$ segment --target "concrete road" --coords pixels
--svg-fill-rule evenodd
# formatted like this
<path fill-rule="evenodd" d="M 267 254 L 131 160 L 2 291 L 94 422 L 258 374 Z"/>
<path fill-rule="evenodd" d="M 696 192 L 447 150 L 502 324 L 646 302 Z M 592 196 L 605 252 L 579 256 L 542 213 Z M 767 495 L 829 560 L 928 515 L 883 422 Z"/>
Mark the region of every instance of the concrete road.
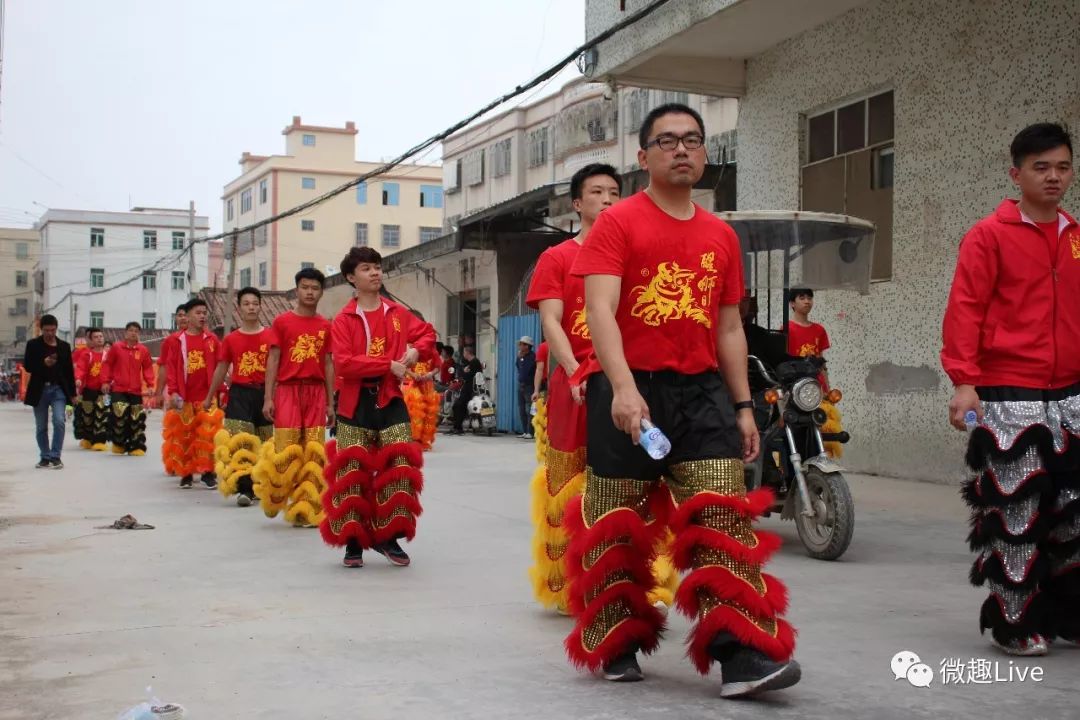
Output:
<path fill-rule="evenodd" d="M 401 570 L 372 555 L 362 570 L 347 570 L 313 530 L 293 529 L 253 508 L 242 509 L 205 489 L 181 490 L 163 474 L 155 447 L 144 459 L 95 454 L 68 446 L 62 471 L 36 470 L 31 412 L 5 402 L 0 413 L 0 719 L 111 718 L 142 699 L 147 684 L 164 700 L 184 704 L 190 717 L 207 720 L 350 718 L 365 720 L 428 718 L 946 718 L 1075 718 L 1075 683 L 1080 671 L 1080 647 L 1057 647 L 1048 658 L 1013 662 L 1012 668 L 1042 667 L 1043 679 L 972 685 L 942 685 L 941 661 L 997 660 L 999 678 L 1009 677 L 1009 659 L 994 652 L 976 628 L 981 593 L 966 584 L 965 510 L 953 487 L 856 476 L 850 478 L 858 507 L 856 537 L 847 556 L 832 564 L 805 557 L 793 525 L 768 518 L 763 525 L 782 534 L 786 544 L 769 568 L 789 585 L 804 677 L 797 688 L 755 701 L 726 701 L 718 698 L 718 678 L 699 678 L 683 655 L 687 621 L 675 616 L 661 651 L 643 661 L 647 682 L 622 686 L 573 671 L 560 648 L 569 621 L 536 608 L 525 576 L 530 554 L 526 487 L 534 460 L 530 444 L 513 438 L 439 438 L 426 463 L 427 487 L 419 536 L 408 548 L 414 565 Z M 917 688 L 890 672 L 890 659 L 900 650 L 914 651 L 935 673 L 929 688 Z M 151 531 L 95 530 L 128 512 L 157 528 Z M 150 432 L 157 438 L 161 415 L 154 416 Z"/>

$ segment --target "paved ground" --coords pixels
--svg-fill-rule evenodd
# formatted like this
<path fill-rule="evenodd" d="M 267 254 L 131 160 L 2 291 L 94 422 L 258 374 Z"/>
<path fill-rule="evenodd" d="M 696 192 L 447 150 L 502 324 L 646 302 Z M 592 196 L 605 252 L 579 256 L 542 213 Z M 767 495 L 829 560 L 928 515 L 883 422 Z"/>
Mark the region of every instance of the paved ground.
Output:
<path fill-rule="evenodd" d="M 1043 667 L 1044 681 L 943 687 L 939 667 L 943 658 L 998 660 L 1000 676 L 1008 676 L 1009 660 L 994 653 L 976 631 L 980 593 L 968 585 L 963 506 L 952 487 L 853 476 L 859 518 L 853 547 L 841 562 L 823 564 L 802 554 L 793 525 L 766 520 L 787 542 L 769 569 L 788 582 L 805 679 L 793 690 L 754 702 L 721 701 L 715 679 L 698 678 L 682 655 L 687 621 L 675 617 L 661 652 L 644 661 L 647 682 L 619 686 L 573 671 L 566 662 L 560 645 L 569 621 L 537 610 L 526 582 L 530 533 L 526 487 L 532 464 L 531 446 L 513 438 L 440 438 L 428 459 L 425 510 L 410 569 L 392 568 L 376 555 L 363 570 L 346 570 L 313 530 L 292 529 L 203 489 L 181 491 L 163 474 L 155 451 L 140 460 L 67 449 L 63 471 L 37 471 L 30 411 L 2 403 L 0 417 L 0 720 L 51 718 L 114 718 L 152 686 L 162 699 L 186 705 L 191 719 L 426 718 L 775 718 L 1073 717 L 1080 648 L 1061 647 L 1050 657 L 1015 665 Z M 889 660 L 901 649 L 915 651 L 936 673 L 928 689 L 893 679 Z M 126 512 L 158 527 L 152 531 L 95 531 Z"/>

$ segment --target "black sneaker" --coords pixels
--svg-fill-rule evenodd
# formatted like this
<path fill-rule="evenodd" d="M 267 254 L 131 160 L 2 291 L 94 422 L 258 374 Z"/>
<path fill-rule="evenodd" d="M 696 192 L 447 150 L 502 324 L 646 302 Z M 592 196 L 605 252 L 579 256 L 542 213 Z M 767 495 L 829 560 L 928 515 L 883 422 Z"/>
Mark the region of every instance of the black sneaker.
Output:
<path fill-rule="evenodd" d="M 354 540 L 347 540 L 345 553 L 343 561 L 343 566 L 351 568 L 359 568 L 363 567 L 363 559 L 362 555 L 363 551 L 359 544 Z"/>
<path fill-rule="evenodd" d="M 179 486 L 186 489 L 193 486 L 193 475 L 186 475 L 181 478 Z"/>
<path fill-rule="evenodd" d="M 386 542 L 374 545 L 372 549 L 386 557 L 391 563 L 397 566 L 407 566 L 411 563 L 408 555 L 400 546 L 397 539 L 392 539 Z"/>
<path fill-rule="evenodd" d="M 603 667 L 603 675 L 606 680 L 617 682 L 634 682 L 644 680 L 644 675 L 638 663 L 635 651 L 630 651 L 614 659 Z"/>
<path fill-rule="evenodd" d="M 59 458 L 55 458 L 50 461 L 50 465 L 52 469 L 62 469 L 64 466 Z"/>
<path fill-rule="evenodd" d="M 34 467 L 37 469 L 51 469 L 52 465 L 51 460 L 47 459 L 41 459 Z"/>
<path fill-rule="evenodd" d="M 776 662 L 770 659 L 763 653 L 753 648 L 717 637 L 710 648 L 710 655 L 721 662 L 722 676 L 721 697 L 728 698 L 744 697 L 764 692 L 786 688 L 795 685 L 801 678 L 801 669 L 796 661 Z"/>
<path fill-rule="evenodd" d="M 216 477 L 214 473 L 201 473 L 200 479 L 204 486 L 209 489 L 216 489 L 218 484 Z"/>

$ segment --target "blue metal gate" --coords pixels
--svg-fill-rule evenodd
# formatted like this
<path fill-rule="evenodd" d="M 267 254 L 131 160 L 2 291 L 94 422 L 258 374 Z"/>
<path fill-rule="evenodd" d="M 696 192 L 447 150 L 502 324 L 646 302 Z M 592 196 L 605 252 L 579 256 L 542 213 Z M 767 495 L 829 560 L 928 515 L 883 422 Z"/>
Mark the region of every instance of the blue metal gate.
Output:
<path fill-rule="evenodd" d="M 533 313 L 525 315 L 509 315 L 500 317 L 498 323 L 496 417 L 498 430 L 502 432 L 522 433 L 525 429 L 521 427 L 516 406 L 517 400 L 517 383 L 516 370 L 517 342 L 523 336 L 530 336 L 539 345 L 541 332 L 540 314 Z"/>

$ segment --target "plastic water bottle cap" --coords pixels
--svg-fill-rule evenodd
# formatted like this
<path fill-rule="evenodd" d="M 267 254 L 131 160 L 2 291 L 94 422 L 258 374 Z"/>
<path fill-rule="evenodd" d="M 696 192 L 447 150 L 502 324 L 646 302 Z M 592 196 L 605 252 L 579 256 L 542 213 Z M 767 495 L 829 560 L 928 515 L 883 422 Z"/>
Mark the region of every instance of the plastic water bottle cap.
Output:
<path fill-rule="evenodd" d="M 970 410 L 965 413 L 964 417 L 964 421 L 966 426 L 969 430 L 973 429 L 978 423 L 978 417 L 976 411 Z"/>

